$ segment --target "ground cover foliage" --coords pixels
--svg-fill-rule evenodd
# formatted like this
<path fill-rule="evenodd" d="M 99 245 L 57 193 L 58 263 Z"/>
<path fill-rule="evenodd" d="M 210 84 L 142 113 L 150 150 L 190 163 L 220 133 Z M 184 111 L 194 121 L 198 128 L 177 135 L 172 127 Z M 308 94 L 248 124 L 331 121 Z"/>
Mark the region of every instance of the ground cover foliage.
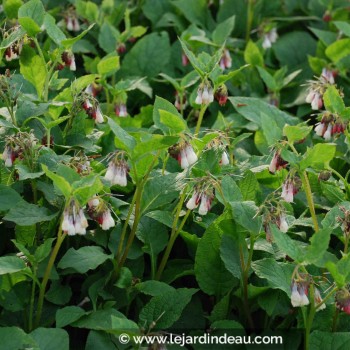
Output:
<path fill-rule="evenodd" d="M 203 0 L 77 1 L 4 0 L 1 13 L 0 148 L 2 155 L 0 162 L 0 349 L 118 349 L 141 348 L 132 342 L 122 345 L 117 337 L 124 332 L 130 336 L 168 333 L 256 335 L 283 334 L 284 344 L 275 348 L 345 349 L 350 341 L 350 259 L 348 248 L 350 234 L 349 121 L 350 8 L 347 0 L 298 0 L 271 1 L 263 0 Z M 204 344 L 193 344 L 187 348 L 202 349 Z M 163 349 L 157 342 L 148 348 Z M 236 348 L 253 348 L 244 343 Z"/>

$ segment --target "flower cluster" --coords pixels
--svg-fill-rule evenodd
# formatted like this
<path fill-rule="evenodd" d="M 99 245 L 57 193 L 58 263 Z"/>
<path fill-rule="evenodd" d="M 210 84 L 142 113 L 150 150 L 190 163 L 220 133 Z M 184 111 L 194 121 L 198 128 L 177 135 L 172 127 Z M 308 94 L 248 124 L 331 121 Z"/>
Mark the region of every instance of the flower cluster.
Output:
<path fill-rule="evenodd" d="M 95 120 L 96 123 L 103 123 L 104 121 L 103 115 L 98 102 L 94 97 L 87 93 L 83 92 L 80 97 L 81 105 L 82 108 L 84 109 L 88 116 Z"/>
<path fill-rule="evenodd" d="M 227 136 L 225 133 L 219 132 L 219 135 L 210 141 L 206 146 L 207 150 L 211 149 L 216 150 L 214 151 L 218 153 L 220 159 L 219 162 L 220 165 L 228 165 L 230 162 L 229 155 L 227 151 L 227 148 L 229 144 L 229 141 Z"/>
<path fill-rule="evenodd" d="M 93 197 L 95 198 L 90 199 L 88 203 L 88 212 L 89 216 L 99 224 L 103 230 L 107 230 L 115 226 L 115 222 L 111 214 L 111 212 L 104 201 L 97 197 Z"/>
<path fill-rule="evenodd" d="M 339 134 L 344 133 L 347 127 L 347 124 L 340 119 L 339 117 L 328 112 L 325 112 L 322 117 L 321 122 L 317 123 L 314 130 L 317 135 L 322 137 L 327 141 L 331 140 L 332 136 L 336 134 Z"/>
<path fill-rule="evenodd" d="M 67 10 L 64 15 L 64 20 L 66 25 L 66 29 L 69 31 L 77 32 L 78 31 L 81 29 L 77 14 L 75 8 L 72 6 L 70 6 Z"/>
<path fill-rule="evenodd" d="M 111 183 L 111 185 L 118 185 L 123 187 L 127 186 L 127 176 L 129 169 L 127 164 L 124 158 L 124 154 L 121 152 L 117 152 L 109 162 L 106 174 L 105 175 L 105 179 Z"/>
<path fill-rule="evenodd" d="M 290 203 L 294 201 L 294 195 L 296 195 L 301 187 L 301 181 L 299 177 L 292 177 L 294 178 L 289 178 L 283 183 L 282 187 L 282 191 L 281 198 L 285 200 L 286 202 Z"/>
<path fill-rule="evenodd" d="M 121 102 L 120 102 L 116 104 L 114 108 L 115 108 L 115 112 L 116 116 L 121 117 L 127 117 L 128 113 L 127 111 L 127 107 L 125 103 Z"/>
<path fill-rule="evenodd" d="M 273 43 L 274 43 L 277 41 L 278 37 L 277 29 L 275 28 L 273 28 L 267 32 L 263 34 L 263 40 L 262 47 L 265 49 L 271 48 Z"/>
<path fill-rule="evenodd" d="M 274 153 L 274 154 L 269 166 L 269 171 L 272 175 L 273 174 L 277 171 L 284 168 L 288 165 L 288 162 L 284 160 L 283 159 L 280 154 L 281 152 L 280 150 L 276 150 Z"/>
<path fill-rule="evenodd" d="M 208 80 L 204 80 L 199 86 L 197 92 L 197 96 L 195 100 L 195 103 L 199 105 L 203 105 L 201 104 L 207 105 L 214 101 L 214 96 L 213 89 L 211 84 Z"/>
<path fill-rule="evenodd" d="M 88 227 L 88 223 L 83 210 L 76 200 L 71 199 L 69 203 L 66 207 L 63 214 L 62 229 L 65 232 L 69 235 L 76 235 L 74 234 L 85 235 L 86 233 L 86 228 Z"/>
<path fill-rule="evenodd" d="M 213 201 L 214 195 L 213 188 L 204 183 L 201 185 L 197 185 L 194 189 L 191 198 L 187 201 L 186 205 L 187 209 L 192 210 L 198 207 L 199 204 L 198 214 L 203 216 L 207 214 L 211 207 L 212 199 Z"/>
<path fill-rule="evenodd" d="M 198 158 L 192 146 L 189 142 L 185 141 L 183 141 L 171 147 L 170 147 L 168 151 L 171 156 L 177 160 L 182 169 L 186 169 L 195 163 L 198 159 Z"/>

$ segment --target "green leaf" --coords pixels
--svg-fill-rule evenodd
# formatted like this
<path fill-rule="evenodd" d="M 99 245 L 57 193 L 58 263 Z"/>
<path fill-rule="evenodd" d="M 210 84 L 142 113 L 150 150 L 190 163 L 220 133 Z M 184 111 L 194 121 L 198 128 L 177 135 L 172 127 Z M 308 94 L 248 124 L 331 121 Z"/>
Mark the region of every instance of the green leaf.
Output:
<path fill-rule="evenodd" d="M 323 99 L 325 107 L 329 112 L 341 114 L 345 109 L 345 105 L 343 100 L 339 93 L 338 89 L 333 85 L 329 85 L 331 86 L 328 86 L 326 91 L 323 96 Z"/>
<path fill-rule="evenodd" d="M 311 132 L 312 128 L 312 126 L 308 126 L 304 125 L 299 125 L 293 126 L 289 125 L 285 125 L 283 129 L 283 135 L 287 137 L 288 141 L 291 143 L 302 140 Z"/>
<path fill-rule="evenodd" d="M 98 42 L 100 46 L 104 51 L 108 53 L 115 52 L 117 44 L 117 39 L 119 35 L 119 34 L 118 30 L 107 21 L 104 21 L 99 31 Z"/>
<path fill-rule="evenodd" d="M 261 278 L 267 279 L 268 283 L 271 288 L 283 290 L 289 297 L 291 294 L 291 280 L 295 265 L 286 263 L 281 263 L 272 258 L 267 258 L 260 260 L 254 261 L 252 264 L 252 268 L 257 276 Z"/>
<path fill-rule="evenodd" d="M 178 136 L 166 136 L 155 134 L 151 134 L 153 135 L 146 135 L 152 137 L 148 140 L 144 140 L 138 143 L 134 149 L 131 156 L 134 160 L 138 159 L 144 155 L 148 153 L 153 153 L 158 150 L 167 149 L 171 146 L 178 142 L 179 138 Z"/>
<path fill-rule="evenodd" d="M 297 124 L 297 118 L 292 117 L 286 113 L 271 105 L 257 98 L 247 97 L 229 97 L 229 99 L 238 112 L 242 115 L 247 119 L 255 123 L 261 128 L 263 128 L 262 116 L 263 114 L 267 116 L 276 123 L 278 127 L 282 130 L 286 123 L 290 125 L 294 125 Z M 259 113 L 256 112 L 259 111 Z"/>
<path fill-rule="evenodd" d="M 322 229 L 317 232 L 314 233 L 310 240 L 310 244 L 308 247 L 307 252 L 304 260 L 311 264 L 316 264 L 323 256 L 327 250 L 329 245 L 330 237 L 332 230 L 329 228 L 325 228 L 327 229 Z"/>
<path fill-rule="evenodd" d="M 56 305 L 66 305 L 70 300 L 72 296 L 72 291 L 69 285 L 64 285 L 59 282 L 61 281 L 52 281 L 50 287 L 50 289 L 46 292 L 45 297 L 46 300 Z"/>
<path fill-rule="evenodd" d="M 221 187 L 223 196 L 224 194 L 225 200 L 226 202 L 235 201 L 242 201 L 243 197 L 239 187 L 238 187 L 237 183 L 233 180 L 231 176 L 227 175 L 226 174 L 221 181 Z M 218 192 L 217 190 L 216 195 L 220 202 L 224 204 L 225 203 L 219 191 Z"/>
<path fill-rule="evenodd" d="M 61 309 L 57 310 L 56 317 L 56 326 L 59 327 L 64 327 L 76 321 L 87 313 L 81 308 L 77 306 L 68 306 Z"/>
<path fill-rule="evenodd" d="M 65 197 L 68 200 L 71 196 L 72 192 L 72 188 L 70 184 L 65 178 L 50 171 L 46 165 L 42 164 L 42 168 L 47 176 L 52 180 L 54 184 L 61 192 Z"/>
<path fill-rule="evenodd" d="M 215 44 L 221 45 L 227 40 L 234 28 L 235 22 L 235 16 L 233 16 L 228 18 L 224 21 L 218 24 L 214 30 L 212 34 L 212 38 Z"/>
<path fill-rule="evenodd" d="M 186 122 L 181 115 L 177 113 L 177 114 L 172 113 L 165 110 L 159 109 L 158 112 L 160 117 L 160 121 L 163 125 L 169 129 L 166 133 L 167 134 L 175 134 L 184 132 L 187 128 L 187 124 Z M 163 128 L 164 131 L 164 126 Z"/>
<path fill-rule="evenodd" d="M 48 13 L 46 13 L 44 19 L 44 26 L 49 37 L 58 45 L 60 45 L 62 41 L 66 39 L 66 36 L 56 24 L 56 22 L 53 16 L 52 16 Z"/>
<path fill-rule="evenodd" d="M 35 51 L 27 46 L 24 46 L 20 56 L 20 71 L 26 80 L 33 84 L 37 91 L 38 97 L 41 97 L 44 89 L 45 81 L 47 72 L 45 68 L 46 62 L 40 56 L 35 53 Z"/>
<path fill-rule="evenodd" d="M 42 30 L 40 28 L 44 22 L 45 10 L 43 5 L 40 0 L 30 0 L 19 8 L 18 13 L 19 22 L 28 33 L 30 36 L 34 36 Z"/>
<path fill-rule="evenodd" d="M 136 140 L 115 122 L 110 118 L 108 118 L 108 123 L 110 126 L 112 131 L 116 137 L 116 141 L 120 147 L 121 147 L 129 153 L 131 154 L 133 150 L 136 145 Z"/>
<path fill-rule="evenodd" d="M 85 30 L 76 37 L 72 38 L 69 38 L 61 41 L 61 45 L 67 50 L 71 49 L 73 45 L 81 39 L 92 29 L 95 24 L 96 23 L 93 23 Z"/>
<path fill-rule="evenodd" d="M 36 342 L 40 349 L 61 350 L 69 350 L 69 338 L 68 334 L 65 330 L 58 328 L 43 328 L 39 327 L 29 334 Z"/>
<path fill-rule="evenodd" d="M 38 349 L 37 343 L 35 341 L 31 336 L 27 334 L 21 329 L 17 327 L 1 327 L 0 330 L 1 346 L 4 350 L 27 349 Z"/>
<path fill-rule="evenodd" d="M 241 201 L 229 202 L 232 209 L 232 215 L 235 221 L 246 229 L 252 234 L 257 235 L 261 232 L 262 228 L 262 220 L 261 216 L 256 215 L 258 210 L 254 202 L 250 201 L 246 201 L 240 202 Z"/>
<path fill-rule="evenodd" d="M 309 344 L 310 346 L 310 350 L 345 350 L 349 348 L 350 344 L 350 334 L 347 332 L 334 332 L 334 333 L 316 330 L 314 330 L 310 336 L 310 340 Z"/>
<path fill-rule="evenodd" d="M 23 201 L 22 197 L 19 194 L 19 193 L 10 187 L 5 185 L 0 184 L 0 211 L 5 211 L 14 207 L 19 203 Z"/>
<path fill-rule="evenodd" d="M 2 256 L 4 257 L 0 257 L 0 275 L 9 274 L 17 272 L 22 270 L 26 268 L 25 262 L 23 260 L 16 256 Z"/>
<path fill-rule="evenodd" d="M 343 257 L 336 263 L 330 261 L 326 262 L 325 266 L 331 274 L 338 287 L 341 288 L 345 286 L 346 284 L 350 282 L 350 254 L 346 254 L 348 255 L 341 256 Z"/>
<path fill-rule="evenodd" d="M 23 201 L 19 203 L 16 207 L 12 207 L 9 212 L 5 215 L 3 219 L 5 220 L 14 222 L 18 225 L 24 226 L 28 226 L 44 221 L 49 221 L 53 219 L 58 214 L 56 213 L 52 214 L 47 208 L 37 206 L 37 205 L 27 203 Z"/>
<path fill-rule="evenodd" d="M 274 241 L 279 248 L 291 258 L 297 262 L 302 263 L 305 259 L 305 258 L 299 244 L 288 236 L 286 233 L 282 233 L 277 227 L 277 226 L 273 224 L 273 225 L 270 226 L 272 235 L 273 235 Z"/>
<path fill-rule="evenodd" d="M 265 69 L 261 67 L 257 67 L 259 73 L 264 82 L 270 91 L 277 91 L 277 84 L 275 78 Z"/>
<path fill-rule="evenodd" d="M 88 271 L 96 268 L 107 260 L 112 257 L 106 254 L 105 254 L 102 248 L 97 246 L 85 246 L 77 250 L 73 248 L 69 249 L 59 262 L 58 267 L 62 269 L 69 268 L 80 273 L 84 273 Z"/>
<path fill-rule="evenodd" d="M 209 295 L 214 295 L 218 297 L 225 295 L 232 287 L 234 279 L 230 272 L 226 268 L 224 263 L 220 257 L 220 249 L 223 232 L 219 225 L 221 221 L 225 218 L 225 216 L 221 216 L 210 225 L 205 232 L 198 245 L 195 258 L 195 275 L 198 283 L 201 289 L 202 290 Z"/>
<path fill-rule="evenodd" d="M 18 17 L 18 9 L 23 5 L 23 1 L 21 0 L 4 0 L 3 3 L 4 11 L 6 16 L 11 19 L 14 19 Z"/>
<path fill-rule="evenodd" d="M 118 287 L 119 288 L 129 288 L 132 284 L 132 280 L 133 276 L 131 271 L 126 267 L 122 267 L 119 272 L 119 274 L 118 279 L 114 285 Z"/>
<path fill-rule="evenodd" d="M 202 64 L 197 58 L 188 48 L 185 42 L 183 41 L 179 38 L 180 43 L 185 54 L 188 58 L 190 62 L 193 67 L 198 73 L 201 77 L 204 77 L 205 73 L 205 65 Z"/>
<path fill-rule="evenodd" d="M 28 17 L 22 17 L 24 18 L 19 18 L 18 21 L 24 29 L 25 29 L 29 36 L 34 37 L 39 33 L 41 32 L 41 29 L 36 22 L 32 19 Z"/>
<path fill-rule="evenodd" d="M 264 65 L 264 60 L 263 56 L 258 47 L 253 41 L 249 41 L 244 52 L 244 56 L 245 62 L 254 66 L 259 66 L 263 67 Z"/>
<path fill-rule="evenodd" d="M 119 56 L 115 55 L 109 56 L 107 56 L 101 59 L 97 65 L 97 67 L 98 73 L 104 76 L 109 76 L 114 73 L 118 70 L 120 66 L 119 61 Z"/>
<path fill-rule="evenodd" d="M 17 171 L 19 176 L 19 180 L 33 179 L 38 178 L 44 174 L 44 172 L 31 172 L 29 168 L 26 165 L 22 164 L 16 164 L 15 168 L 16 168 Z"/>
<path fill-rule="evenodd" d="M 308 167 L 323 168 L 326 163 L 326 165 L 334 158 L 336 150 L 336 144 L 329 144 L 317 143 L 313 148 L 309 148 L 300 163 L 300 170 L 304 170 Z"/>
<path fill-rule="evenodd" d="M 338 40 L 326 48 L 325 52 L 328 58 L 329 58 L 335 63 L 336 63 L 347 56 L 350 55 L 350 39 L 346 38 L 347 39 L 342 39 Z"/>
<path fill-rule="evenodd" d="M 190 302 L 192 297 L 198 290 L 194 289 L 180 288 L 180 289 L 169 291 L 163 294 L 153 297 L 150 302 L 145 305 L 141 311 L 139 317 L 139 323 L 148 328 L 155 320 L 156 324 L 155 329 L 161 329 L 163 330 L 171 327 L 180 317 L 186 305 Z"/>
<path fill-rule="evenodd" d="M 350 24 L 348 22 L 342 21 L 332 21 L 332 25 L 333 24 L 344 34 L 349 37 L 350 37 Z"/>
<path fill-rule="evenodd" d="M 140 39 L 124 57 L 123 64 L 118 75 L 123 77 L 138 76 L 146 76 L 150 78 L 157 76 L 160 72 L 164 71 L 166 66 L 169 62 L 171 57 L 170 55 L 171 51 L 170 43 L 168 33 L 164 32 L 159 33 L 155 33 L 149 34 Z"/>
<path fill-rule="evenodd" d="M 73 183 L 73 187 L 74 191 L 73 193 L 74 197 L 78 200 L 81 206 L 84 206 L 95 194 L 100 192 L 103 188 L 103 185 L 98 175 L 94 175 L 92 174 L 85 177 L 78 181 Z"/>
<path fill-rule="evenodd" d="M 243 179 L 239 181 L 239 187 L 241 194 L 242 192 L 243 201 L 256 201 L 257 199 L 258 193 L 261 192 L 259 184 L 254 173 L 248 170 L 244 175 Z"/>
<path fill-rule="evenodd" d="M 89 85 L 95 81 L 100 76 L 97 74 L 88 74 L 90 75 L 85 75 L 75 80 L 74 81 L 72 84 L 72 90 L 77 92 L 77 93 L 82 91 L 80 90 L 83 90 Z"/>
<path fill-rule="evenodd" d="M 55 239 L 56 238 L 47 238 L 43 244 L 42 244 L 36 249 L 34 257 L 35 257 L 36 262 L 40 262 L 44 260 L 50 253 L 52 244 Z"/>
<path fill-rule="evenodd" d="M 175 289 L 166 283 L 158 281 L 152 280 L 148 280 L 150 281 L 147 281 L 136 284 L 135 288 L 140 292 L 147 295 L 154 296 L 158 296 L 175 290 Z"/>

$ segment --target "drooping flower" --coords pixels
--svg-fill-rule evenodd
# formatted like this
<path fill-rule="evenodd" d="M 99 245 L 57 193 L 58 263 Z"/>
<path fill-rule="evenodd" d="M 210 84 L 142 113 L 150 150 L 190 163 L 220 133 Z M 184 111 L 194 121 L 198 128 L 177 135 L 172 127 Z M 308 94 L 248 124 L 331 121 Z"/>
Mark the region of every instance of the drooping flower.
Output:
<path fill-rule="evenodd" d="M 70 51 L 64 51 L 61 56 L 62 60 L 67 67 L 72 71 L 76 71 L 76 67 L 75 58 L 74 54 Z"/>
<path fill-rule="evenodd" d="M 323 102 L 322 95 L 318 92 L 314 90 L 309 90 L 309 92 L 307 96 L 305 101 L 308 103 L 311 103 L 311 108 L 314 110 L 318 110 L 322 108 L 323 106 Z"/>
<path fill-rule="evenodd" d="M 229 50 L 225 48 L 223 52 L 223 54 L 220 60 L 219 64 L 221 69 L 223 70 L 228 69 L 232 67 L 232 59 Z"/>
<path fill-rule="evenodd" d="M 327 82 L 331 84 L 334 84 L 335 82 L 335 72 L 329 69 L 323 67 L 321 77 Z"/>
<path fill-rule="evenodd" d="M 111 214 L 110 210 L 104 201 L 96 197 L 93 197 L 88 203 L 88 210 L 89 216 L 99 224 L 103 230 L 107 230 L 115 226 L 115 222 Z"/>
<path fill-rule="evenodd" d="M 309 282 L 305 281 L 298 282 L 294 280 L 293 281 L 291 288 L 291 302 L 294 308 L 295 307 L 300 307 L 305 306 L 309 304 L 308 293 Z"/>
<path fill-rule="evenodd" d="M 216 90 L 214 96 L 216 100 L 217 100 L 220 105 L 220 106 L 224 106 L 226 104 L 228 97 L 228 92 L 227 88 L 225 84 L 221 84 Z"/>
<path fill-rule="evenodd" d="M 126 104 L 121 102 L 115 105 L 115 114 L 119 117 L 127 117 L 128 114 Z"/>
<path fill-rule="evenodd" d="M 92 96 L 92 97 L 96 97 L 101 91 L 102 90 L 102 86 L 100 86 L 94 83 L 91 83 L 86 87 L 85 92 L 86 93 Z"/>
<path fill-rule="evenodd" d="M 93 119 L 94 119 L 96 123 L 103 123 L 104 121 L 103 115 L 99 105 L 97 103 L 95 107 L 92 107 L 87 110 L 87 114 Z"/>
<path fill-rule="evenodd" d="M 180 96 L 180 95 L 176 90 L 175 95 L 175 99 L 174 106 L 180 111 L 185 109 L 187 105 L 187 100 L 185 92 L 183 92 L 182 96 L 182 100 Z"/>
<path fill-rule="evenodd" d="M 88 223 L 84 214 L 83 210 L 73 198 L 66 207 L 63 214 L 62 229 L 65 232 L 69 235 L 73 235 L 77 234 L 84 235 L 86 234 L 86 228 L 88 227 Z"/>
<path fill-rule="evenodd" d="M 335 300 L 336 302 L 335 304 L 338 309 L 350 315 L 350 293 L 348 287 L 338 290 L 335 296 Z"/>
<path fill-rule="evenodd" d="M 325 112 L 320 122 L 316 124 L 315 129 L 314 128 L 316 135 L 323 137 L 327 141 L 331 140 L 332 136 L 336 134 L 339 134 L 344 133 L 347 127 L 347 124 L 341 120 L 338 116 L 334 116 L 334 115 L 328 112 Z"/>
<path fill-rule="evenodd" d="M 288 162 L 284 160 L 283 159 L 280 154 L 281 153 L 280 150 L 276 150 L 274 153 L 274 154 L 269 166 L 269 172 L 273 174 L 277 171 L 284 168 L 288 165 Z"/>
<path fill-rule="evenodd" d="M 278 37 L 277 29 L 276 28 L 272 28 L 271 30 L 265 33 L 264 32 L 263 39 L 262 47 L 265 49 L 271 48 L 273 43 L 274 43 L 277 41 Z"/>
<path fill-rule="evenodd" d="M 214 98 L 213 89 L 209 81 L 205 81 L 199 85 L 197 92 L 197 96 L 195 102 L 196 104 L 203 105 L 201 104 L 207 105 L 213 102 Z"/>
<path fill-rule="evenodd" d="M 279 216 L 278 221 L 278 226 L 280 231 L 284 233 L 286 233 L 288 231 L 289 227 L 287 222 L 286 217 L 284 213 L 283 213 Z"/>
<path fill-rule="evenodd" d="M 320 311 L 326 308 L 326 304 L 321 302 L 323 301 L 323 300 L 321 296 L 320 292 L 318 288 L 314 287 L 314 300 L 315 306 L 321 304 L 316 310 L 316 311 Z"/>
<path fill-rule="evenodd" d="M 197 156 L 194 151 L 193 147 L 189 143 L 185 143 L 180 147 L 180 151 L 178 155 L 178 161 L 182 169 L 185 169 L 192 165 L 198 160 Z"/>
<path fill-rule="evenodd" d="M 221 165 L 228 165 L 230 163 L 228 154 L 227 153 L 225 149 L 222 153 L 221 159 L 220 162 Z"/>
<path fill-rule="evenodd" d="M 4 160 L 6 168 L 7 167 L 12 167 L 13 164 L 18 155 L 18 154 L 15 150 L 11 144 L 7 144 L 4 149 L 2 156 L 3 161 Z"/>
<path fill-rule="evenodd" d="M 118 154 L 109 162 L 106 174 L 105 175 L 105 179 L 108 181 L 113 185 L 118 185 L 122 187 L 128 186 L 127 185 L 127 179 L 128 167 L 126 162 L 123 158 L 119 158 Z"/>
<path fill-rule="evenodd" d="M 282 191 L 281 198 L 285 200 L 287 202 L 292 203 L 294 199 L 294 195 L 297 194 L 300 188 L 300 179 L 296 177 L 292 178 L 289 178 L 283 183 L 282 187 Z"/>
<path fill-rule="evenodd" d="M 126 52 L 126 47 L 125 43 L 118 43 L 116 49 L 116 50 L 118 54 L 122 54 Z"/>
<path fill-rule="evenodd" d="M 186 204 L 187 209 L 192 210 L 198 207 L 199 204 L 198 214 L 202 216 L 206 215 L 210 209 L 211 208 L 211 204 L 214 197 L 213 191 L 211 188 L 207 188 L 199 186 L 195 187 L 194 191 L 191 197 Z"/>
<path fill-rule="evenodd" d="M 80 24 L 78 18 L 74 15 L 70 14 L 65 18 L 66 26 L 67 30 L 70 31 L 75 31 L 75 32 L 80 30 Z"/>

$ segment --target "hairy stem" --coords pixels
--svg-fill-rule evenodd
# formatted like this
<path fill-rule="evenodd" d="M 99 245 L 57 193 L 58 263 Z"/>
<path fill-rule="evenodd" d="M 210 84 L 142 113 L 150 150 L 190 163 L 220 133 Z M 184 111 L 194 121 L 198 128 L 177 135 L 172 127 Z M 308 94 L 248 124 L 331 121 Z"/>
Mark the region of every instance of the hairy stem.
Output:
<path fill-rule="evenodd" d="M 247 13 L 246 33 L 245 39 L 247 43 L 249 41 L 252 24 L 254 16 L 254 0 L 248 0 Z"/>
<path fill-rule="evenodd" d="M 304 170 L 301 177 L 304 190 L 306 194 L 308 204 L 309 208 L 311 214 L 315 232 L 318 232 L 319 230 L 318 222 L 317 219 L 315 211 L 314 201 L 313 200 L 311 188 L 307 174 L 306 170 L 305 172 Z"/>
<path fill-rule="evenodd" d="M 39 325 L 41 318 L 44 299 L 47 284 L 49 280 L 51 274 L 52 268 L 56 259 L 57 255 L 62 243 L 64 240 L 66 236 L 66 234 L 62 232 L 62 226 L 60 223 L 60 225 L 57 238 L 56 243 L 50 257 L 48 264 L 47 264 L 43 279 L 40 288 L 36 317 L 35 324 L 36 328 Z"/>
<path fill-rule="evenodd" d="M 205 112 L 207 108 L 207 107 L 208 106 L 203 104 L 201 107 L 199 115 L 196 126 L 195 131 L 194 135 L 195 134 L 196 136 L 199 132 L 203 119 Z"/>

